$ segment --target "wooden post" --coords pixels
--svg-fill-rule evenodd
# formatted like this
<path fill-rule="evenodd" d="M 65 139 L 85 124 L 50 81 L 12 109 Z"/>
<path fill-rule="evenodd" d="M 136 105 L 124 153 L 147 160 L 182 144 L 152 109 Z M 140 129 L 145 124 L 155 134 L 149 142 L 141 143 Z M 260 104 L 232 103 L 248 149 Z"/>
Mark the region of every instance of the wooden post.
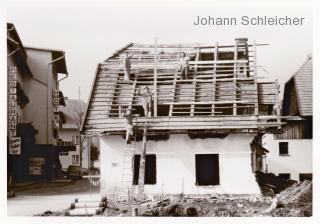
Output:
<path fill-rule="evenodd" d="M 236 80 L 238 73 L 237 75 L 238 71 L 238 65 L 236 61 L 238 60 L 238 41 L 237 38 L 235 42 L 234 53 L 234 73 L 233 75 L 234 79 L 233 81 L 235 90 L 234 88 L 235 99 L 233 100 L 237 101 L 237 80 Z M 237 105 L 235 102 L 233 105 L 233 115 L 237 115 Z"/>
<path fill-rule="evenodd" d="M 196 90 L 197 90 L 196 86 L 197 87 L 196 83 L 196 79 L 194 76 L 193 80 L 193 84 L 192 82 L 194 88 L 191 90 L 194 91 L 194 101 L 196 101 L 196 97 L 197 93 Z M 194 116 L 195 106 L 196 105 L 192 104 L 190 110 L 190 116 Z"/>
<path fill-rule="evenodd" d="M 143 132 L 143 137 L 142 146 L 143 146 L 140 158 L 139 170 L 138 187 L 138 200 L 142 200 L 143 198 L 144 187 L 145 171 L 145 161 L 146 151 L 147 133 L 147 121 L 145 121 Z"/>
<path fill-rule="evenodd" d="M 175 101 L 176 85 L 177 81 L 177 75 L 178 77 L 177 72 L 174 77 L 173 87 L 172 89 L 173 91 L 172 96 L 173 94 L 172 103 L 170 105 L 169 114 L 170 118 L 172 116 L 173 108 L 174 104 L 173 106 L 173 102 Z"/>
<path fill-rule="evenodd" d="M 158 99 L 157 98 L 157 38 L 155 38 L 154 56 L 154 81 L 153 85 L 154 89 L 153 94 L 154 92 L 154 117 L 157 117 L 157 103 Z"/>
<path fill-rule="evenodd" d="M 276 113 L 278 114 L 276 114 L 278 118 L 277 117 L 277 122 L 279 123 L 281 122 L 281 118 L 279 117 L 281 117 L 280 113 L 281 113 L 280 109 L 279 98 L 279 88 L 278 79 L 276 79 L 275 84 L 275 89 L 276 93 L 275 91 L 276 97 L 276 105 L 275 103 L 276 109 Z"/>
<path fill-rule="evenodd" d="M 217 70 L 216 63 L 214 64 L 213 81 L 212 79 L 213 87 L 213 99 L 211 100 L 215 101 L 216 95 L 216 78 Z M 217 61 L 218 59 L 218 42 L 215 43 L 214 57 L 214 61 Z M 215 104 L 212 104 L 212 116 L 216 115 L 215 114 Z"/>
<path fill-rule="evenodd" d="M 199 61 L 200 59 L 201 54 L 199 53 L 201 53 L 201 49 L 197 48 L 197 52 L 196 56 L 195 61 Z M 194 69 L 194 74 L 193 78 L 197 77 L 198 68 L 198 64 L 195 64 Z"/>
<path fill-rule="evenodd" d="M 253 59 L 254 63 L 254 88 L 257 92 L 255 107 L 255 111 L 254 114 L 257 115 L 258 115 L 259 112 L 258 107 L 258 92 L 257 75 L 257 60 L 256 47 L 256 43 L 257 42 L 253 41 L 253 49 L 254 55 Z"/>

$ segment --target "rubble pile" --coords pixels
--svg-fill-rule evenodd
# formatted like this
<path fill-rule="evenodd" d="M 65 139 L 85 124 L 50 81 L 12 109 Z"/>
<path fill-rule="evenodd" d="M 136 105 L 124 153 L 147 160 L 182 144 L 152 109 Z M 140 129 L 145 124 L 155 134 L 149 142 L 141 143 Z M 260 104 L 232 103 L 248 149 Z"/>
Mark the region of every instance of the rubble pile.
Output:
<path fill-rule="evenodd" d="M 130 204 L 127 200 L 118 200 L 108 199 L 108 203 L 103 203 L 104 207 L 102 211 L 91 215 L 108 216 L 173 216 L 204 217 L 241 217 L 274 216 L 295 217 L 308 216 L 312 216 L 312 182 L 306 180 L 300 183 L 296 183 L 277 194 L 273 198 L 269 196 L 259 196 L 243 198 L 244 197 L 234 197 L 221 195 L 197 197 L 177 196 L 171 196 L 167 198 L 158 197 L 142 201 L 133 200 Z M 66 215 L 66 212 L 56 212 L 46 211 L 41 216 L 53 216 Z M 82 209 L 81 204 L 78 200 L 77 203 L 73 203 L 75 208 Z"/>
<path fill-rule="evenodd" d="M 137 208 L 137 212 L 135 215 L 142 216 L 177 216 L 200 217 L 204 216 L 213 217 L 227 217 L 254 216 L 263 215 L 261 212 L 269 207 L 272 202 L 272 198 L 261 197 L 245 198 L 226 198 L 222 196 L 220 197 L 197 198 L 179 197 L 172 197 L 161 200 L 162 199 L 152 200 L 148 200 L 141 203 L 137 203 L 133 202 L 129 207 L 125 202 L 116 202 L 110 203 L 103 215 L 110 216 L 129 216 L 134 215 L 133 211 Z"/>
<path fill-rule="evenodd" d="M 306 180 L 298 184 L 297 182 L 283 191 L 281 193 L 277 194 L 269 208 L 264 213 L 269 213 L 273 216 L 281 216 L 288 217 L 293 216 L 297 217 L 312 216 L 312 182 Z"/>

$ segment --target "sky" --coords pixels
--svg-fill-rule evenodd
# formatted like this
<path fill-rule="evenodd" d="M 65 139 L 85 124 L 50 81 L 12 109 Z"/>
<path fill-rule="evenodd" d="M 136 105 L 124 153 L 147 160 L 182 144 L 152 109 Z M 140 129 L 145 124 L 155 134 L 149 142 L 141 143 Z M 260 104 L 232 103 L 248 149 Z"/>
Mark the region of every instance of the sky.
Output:
<path fill-rule="evenodd" d="M 213 44 L 217 42 L 221 44 L 233 44 L 236 37 L 247 37 L 250 42 L 265 43 L 270 45 L 258 47 L 257 56 L 258 65 L 262 66 L 268 71 L 259 74 L 279 79 L 282 91 L 285 82 L 296 72 L 306 59 L 308 54 L 312 54 L 312 9 L 298 7 L 274 8 L 232 7 L 120 7 L 16 7 L 7 9 L 7 21 L 14 23 L 24 45 L 38 47 L 58 49 L 65 51 L 69 77 L 61 82 L 60 88 L 68 98 L 77 99 L 80 86 L 80 97 L 87 102 L 90 92 L 97 64 L 105 59 L 118 49 L 131 42 L 146 43 L 153 43 L 156 36 L 158 43 L 204 43 Z M 193 22 L 197 16 L 226 17 L 257 16 L 281 17 L 285 16 L 294 17 L 306 17 L 303 26 L 216 26 L 194 26 Z"/>

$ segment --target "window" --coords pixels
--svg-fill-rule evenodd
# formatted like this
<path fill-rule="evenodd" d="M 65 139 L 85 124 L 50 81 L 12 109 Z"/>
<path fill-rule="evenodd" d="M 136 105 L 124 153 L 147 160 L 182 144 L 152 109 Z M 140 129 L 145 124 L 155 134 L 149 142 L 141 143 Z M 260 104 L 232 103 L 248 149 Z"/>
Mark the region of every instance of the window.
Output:
<path fill-rule="evenodd" d="M 279 155 L 289 155 L 288 148 L 288 142 L 279 142 Z"/>
<path fill-rule="evenodd" d="M 80 156 L 78 155 L 72 155 L 72 163 L 74 164 L 78 164 L 80 160 Z"/>
<path fill-rule="evenodd" d="M 299 176 L 299 181 L 309 180 L 312 181 L 312 173 L 300 173 Z"/>
<path fill-rule="evenodd" d="M 278 176 L 286 180 L 290 180 L 290 173 L 279 173 L 279 175 Z"/>
<path fill-rule="evenodd" d="M 148 155 L 146 155 L 145 168 L 145 177 L 144 181 L 145 185 L 148 184 L 156 184 L 156 155 L 152 154 Z M 140 159 L 140 155 L 135 155 L 134 160 L 134 175 L 133 184 L 136 185 L 138 184 L 139 172 Z"/>
<path fill-rule="evenodd" d="M 217 154 L 197 154 L 196 156 L 195 154 L 196 164 L 196 184 L 202 186 L 215 185 L 219 185 L 219 155 Z"/>

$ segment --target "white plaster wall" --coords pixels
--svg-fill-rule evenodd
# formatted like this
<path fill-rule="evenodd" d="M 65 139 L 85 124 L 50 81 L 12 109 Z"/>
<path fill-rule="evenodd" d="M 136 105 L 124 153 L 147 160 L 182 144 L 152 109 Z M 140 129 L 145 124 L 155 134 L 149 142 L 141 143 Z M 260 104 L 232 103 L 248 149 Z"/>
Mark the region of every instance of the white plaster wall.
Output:
<path fill-rule="evenodd" d="M 249 145 L 255 135 L 249 134 L 230 134 L 224 139 L 213 138 L 209 139 L 195 139 L 191 140 L 187 135 L 181 134 L 179 135 L 171 135 L 169 141 L 147 141 L 147 154 L 156 154 L 157 174 L 157 181 L 156 185 L 145 185 L 145 193 L 150 194 L 161 194 L 162 191 L 169 194 L 179 194 L 183 192 L 185 194 L 202 194 L 212 193 L 231 194 L 261 194 L 251 169 L 251 150 Z M 124 148 L 125 146 L 124 139 L 119 136 L 104 136 L 100 138 L 101 160 L 101 194 L 112 194 L 116 188 L 121 187 L 121 179 Z M 208 153 L 219 154 L 220 186 L 207 186 L 197 187 L 195 184 L 196 180 L 195 175 L 195 154 L 202 154 Z M 140 141 L 136 145 L 136 153 L 141 152 L 142 145 Z M 119 164 L 116 167 L 112 166 L 113 163 Z M 135 147 L 133 142 L 131 147 Z"/>
<path fill-rule="evenodd" d="M 278 140 L 273 138 L 275 137 L 271 134 L 264 134 L 262 144 L 270 152 L 267 155 L 266 160 L 268 167 L 268 172 L 273 173 L 277 175 L 280 173 L 291 173 L 291 179 L 299 181 L 299 173 L 312 173 L 312 139 L 284 139 Z M 279 156 L 279 142 L 288 142 L 289 156 Z"/>
<path fill-rule="evenodd" d="M 62 167 L 63 170 L 66 170 L 69 166 L 70 165 L 80 165 L 80 163 L 76 164 L 73 164 L 72 161 L 72 156 L 75 155 L 80 155 L 80 148 L 77 144 L 76 149 L 76 151 L 70 151 L 69 150 L 68 155 L 64 156 L 60 155 L 59 157 Z M 59 138 L 63 140 L 64 141 L 72 141 L 72 136 L 74 136 L 79 135 L 79 131 L 78 131 L 75 129 L 60 129 L 59 134 Z M 88 148 L 89 148 L 87 140 L 84 140 L 83 145 L 82 161 L 82 165 L 83 169 L 88 169 Z"/>

